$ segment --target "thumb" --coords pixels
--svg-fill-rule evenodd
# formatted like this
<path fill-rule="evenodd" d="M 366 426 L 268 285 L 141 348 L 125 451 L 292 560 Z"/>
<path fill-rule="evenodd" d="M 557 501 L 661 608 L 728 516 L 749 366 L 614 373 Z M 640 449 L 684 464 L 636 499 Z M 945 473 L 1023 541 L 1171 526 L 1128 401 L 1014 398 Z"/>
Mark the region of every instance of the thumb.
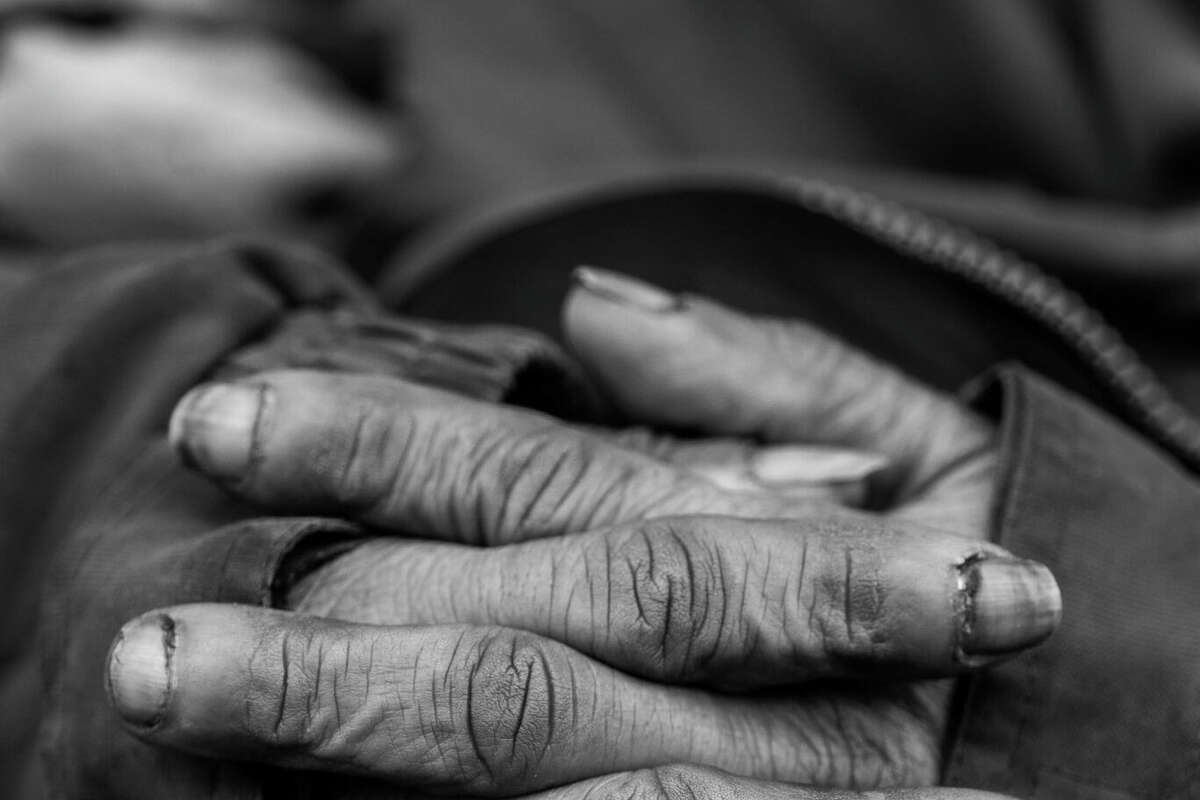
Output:
<path fill-rule="evenodd" d="M 988 424 L 947 396 L 932 390 L 803 321 L 750 317 L 695 296 L 678 296 L 623 275 L 581 267 L 564 309 L 564 327 L 572 349 L 618 406 L 638 422 L 699 429 L 712 434 L 754 436 L 773 443 L 824 443 L 873 451 L 888 457 L 908 485 L 920 485 L 944 467 L 990 444 Z"/>

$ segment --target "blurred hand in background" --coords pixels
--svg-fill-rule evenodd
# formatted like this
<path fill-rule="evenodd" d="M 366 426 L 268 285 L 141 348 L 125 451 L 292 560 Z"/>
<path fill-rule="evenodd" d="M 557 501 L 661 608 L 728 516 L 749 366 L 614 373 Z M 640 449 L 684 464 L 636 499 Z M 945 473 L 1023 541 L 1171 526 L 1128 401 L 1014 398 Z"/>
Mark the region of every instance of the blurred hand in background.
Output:
<path fill-rule="evenodd" d="M 396 125 L 338 71 L 336 43 L 354 39 L 334 5 L 133 0 L 120 3 L 0 2 L 0 128 L 0 231 L 35 245 L 69 246 L 122 239 L 194 236 L 267 230 L 318 240 L 402 165 L 410 148 Z M 350 78 L 368 54 L 359 52 L 357 64 L 346 71 Z"/>

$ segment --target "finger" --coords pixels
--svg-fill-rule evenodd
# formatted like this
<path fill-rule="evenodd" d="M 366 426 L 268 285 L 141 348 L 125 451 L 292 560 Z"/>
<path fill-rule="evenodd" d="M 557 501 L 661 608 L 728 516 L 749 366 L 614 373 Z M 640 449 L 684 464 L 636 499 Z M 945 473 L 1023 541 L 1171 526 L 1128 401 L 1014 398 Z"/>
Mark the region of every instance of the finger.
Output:
<path fill-rule="evenodd" d="M 861 506 L 869 492 L 871 481 L 890 466 L 885 456 L 870 452 L 822 445 L 787 445 L 765 446 L 744 438 L 730 437 L 684 439 L 647 428 L 614 429 L 589 427 L 588 432 L 607 441 L 691 471 L 724 488 L 740 491 L 763 491 L 851 506 Z"/>
<path fill-rule="evenodd" d="M 884 763 L 895 754 L 849 741 L 812 746 L 813 736 L 836 721 L 859 735 L 868 728 L 884 737 L 905 735 L 907 720 L 880 718 L 869 691 L 834 708 L 829 697 L 817 694 L 805 701 L 811 708 L 777 698 L 733 698 L 642 681 L 598 664 L 560 644 L 515 630 L 464 627 L 400 628 L 351 625 L 253 607 L 215 604 L 180 606 L 152 612 L 124 626 L 110 652 L 107 681 L 114 706 L 131 732 L 153 743 L 217 758 L 251 760 L 268 765 L 376 777 L 451 796 L 525 793 L 598 775 L 680 762 L 704 763 L 736 773 L 795 781 L 850 782 L 858 773 L 914 779 L 909 764 Z M 921 778 L 929 780 L 934 754 L 922 758 Z"/>
<path fill-rule="evenodd" d="M 692 800 L 879 800 L 1013 800 L 993 793 L 965 789 L 931 788 L 859 792 L 769 782 L 742 777 L 707 767 L 691 765 L 669 765 L 649 769 L 600 777 L 529 796 L 524 800 Z"/>
<path fill-rule="evenodd" d="M 395 625 L 464 623 L 519 628 L 555 639 L 622 670 L 656 680 L 742 689 L 801 683 L 823 678 L 874 677 L 926 677 L 957 674 L 1013 655 L 1044 640 L 1058 623 L 1062 604 L 1054 577 L 1040 564 L 1014 558 L 1000 549 L 935 531 L 886 524 L 858 515 L 839 521 L 763 521 L 713 517 L 672 517 L 600 531 L 489 549 L 382 540 L 365 543 L 302 583 L 289 599 L 306 612 L 358 622 Z"/>
<path fill-rule="evenodd" d="M 916 485 L 929 478 L 937 469 L 990 442 L 987 426 L 953 402 L 801 321 L 750 318 L 697 297 L 679 297 L 626 277 L 594 269 L 581 269 L 564 310 L 564 328 L 575 352 L 621 407 L 641 422 L 698 428 L 709 433 L 756 436 L 771 442 L 823 442 L 881 452 Z"/>
<path fill-rule="evenodd" d="M 789 516 L 807 508 L 803 502 L 767 493 L 723 490 L 697 474 L 600 440 L 534 412 L 482 403 L 382 376 L 290 371 L 261 374 L 248 382 L 209 384 L 192 392 L 179 403 L 171 423 L 171 439 L 189 462 L 250 500 L 293 513 L 309 511 L 352 516 L 368 523 L 402 533 L 480 544 L 492 544 L 590 529 L 650 515 L 708 513 L 736 516 Z M 778 483 L 787 478 L 786 465 L 774 464 L 761 480 Z"/>

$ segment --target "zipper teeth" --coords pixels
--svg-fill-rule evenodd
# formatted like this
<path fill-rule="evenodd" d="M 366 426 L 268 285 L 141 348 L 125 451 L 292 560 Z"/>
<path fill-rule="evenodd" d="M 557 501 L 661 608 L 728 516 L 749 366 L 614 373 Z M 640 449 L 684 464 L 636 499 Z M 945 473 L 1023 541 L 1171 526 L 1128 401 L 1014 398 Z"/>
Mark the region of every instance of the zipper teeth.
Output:
<path fill-rule="evenodd" d="M 980 285 L 1012 303 L 1056 333 L 1082 356 L 1139 422 L 1161 443 L 1185 458 L 1194 467 L 1200 467 L 1200 425 L 1172 396 L 1120 335 L 1077 295 L 1027 261 L 967 231 L 865 192 L 818 180 L 796 179 L 787 182 L 804 208 L 836 220 L 906 254 Z"/>

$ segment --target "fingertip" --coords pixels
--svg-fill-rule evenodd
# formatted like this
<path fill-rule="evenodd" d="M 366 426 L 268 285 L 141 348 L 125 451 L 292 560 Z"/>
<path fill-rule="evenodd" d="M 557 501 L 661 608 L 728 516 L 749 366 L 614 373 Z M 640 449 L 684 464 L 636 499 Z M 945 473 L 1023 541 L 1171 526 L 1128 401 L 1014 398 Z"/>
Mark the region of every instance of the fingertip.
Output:
<path fill-rule="evenodd" d="M 126 624 L 115 638 L 108 657 L 108 690 L 114 708 L 125 722 L 137 728 L 152 728 L 162 721 L 167 711 L 173 686 L 173 660 L 175 648 L 175 622 L 170 615 L 152 611 Z"/>
<path fill-rule="evenodd" d="M 680 296 L 646 281 L 625 274 L 590 266 L 579 266 L 572 273 L 573 288 L 596 299 L 622 306 L 641 313 L 653 315 L 674 313 L 682 309 L 683 302 Z"/>
<path fill-rule="evenodd" d="M 585 346 L 589 351 L 628 348 L 650 345 L 663 336 L 669 336 L 683 316 L 684 304 L 680 296 L 642 280 L 600 268 L 580 266 L 572 273 L 572 286 L 564 303 L 563 318 L 565 331 L 572 343 Z"/>
<path fill-rule="evenodd" d="M 233 383 L 208 383 L 192 389 L 175 407 L 169 424 L 168 440 L 185 464 L 220 480 L 235 481 L 243 477 L 249 468 L 254 457 L 255 433 L 262 414 L 270 399 L 268 387 Z"/>
<path fill-rule="evenodd" d="M 783 488 L 797 484 L 834 484 L 863 482 L 891 466 L 889 459 L 878 453 L 831 446 L 813 445 L 776 445 L 760 448 L 750 459 L 750 472 L 764 487 Z"/>
<path fill-rule="evenodd" d="M 1045 641 L 1057 628 L 1062 616 L 1062 597 L 1057 581 L 1048 567 L 1035 561 L 1012 557 L 971 557 L 958 567 L 961 613 L 961 631 L 959 647 L 962 661 L 969 666 L 983 665 L 1027 650 Z"/>
<path fill-rule="evenodd" d="M 617 407 L 645 422 L 689 426 L 707 415 L 695 409 L 708 406 L 717 397 L 694 388 L 707 386 L 721 370 L 714 370 L 713 360 L 721 350 L 698 324 L 691 297 L 684 298 L 633 278 L 593 268 L 581 268 L 563 309 L 563 328 L 570 348 Z"/>

